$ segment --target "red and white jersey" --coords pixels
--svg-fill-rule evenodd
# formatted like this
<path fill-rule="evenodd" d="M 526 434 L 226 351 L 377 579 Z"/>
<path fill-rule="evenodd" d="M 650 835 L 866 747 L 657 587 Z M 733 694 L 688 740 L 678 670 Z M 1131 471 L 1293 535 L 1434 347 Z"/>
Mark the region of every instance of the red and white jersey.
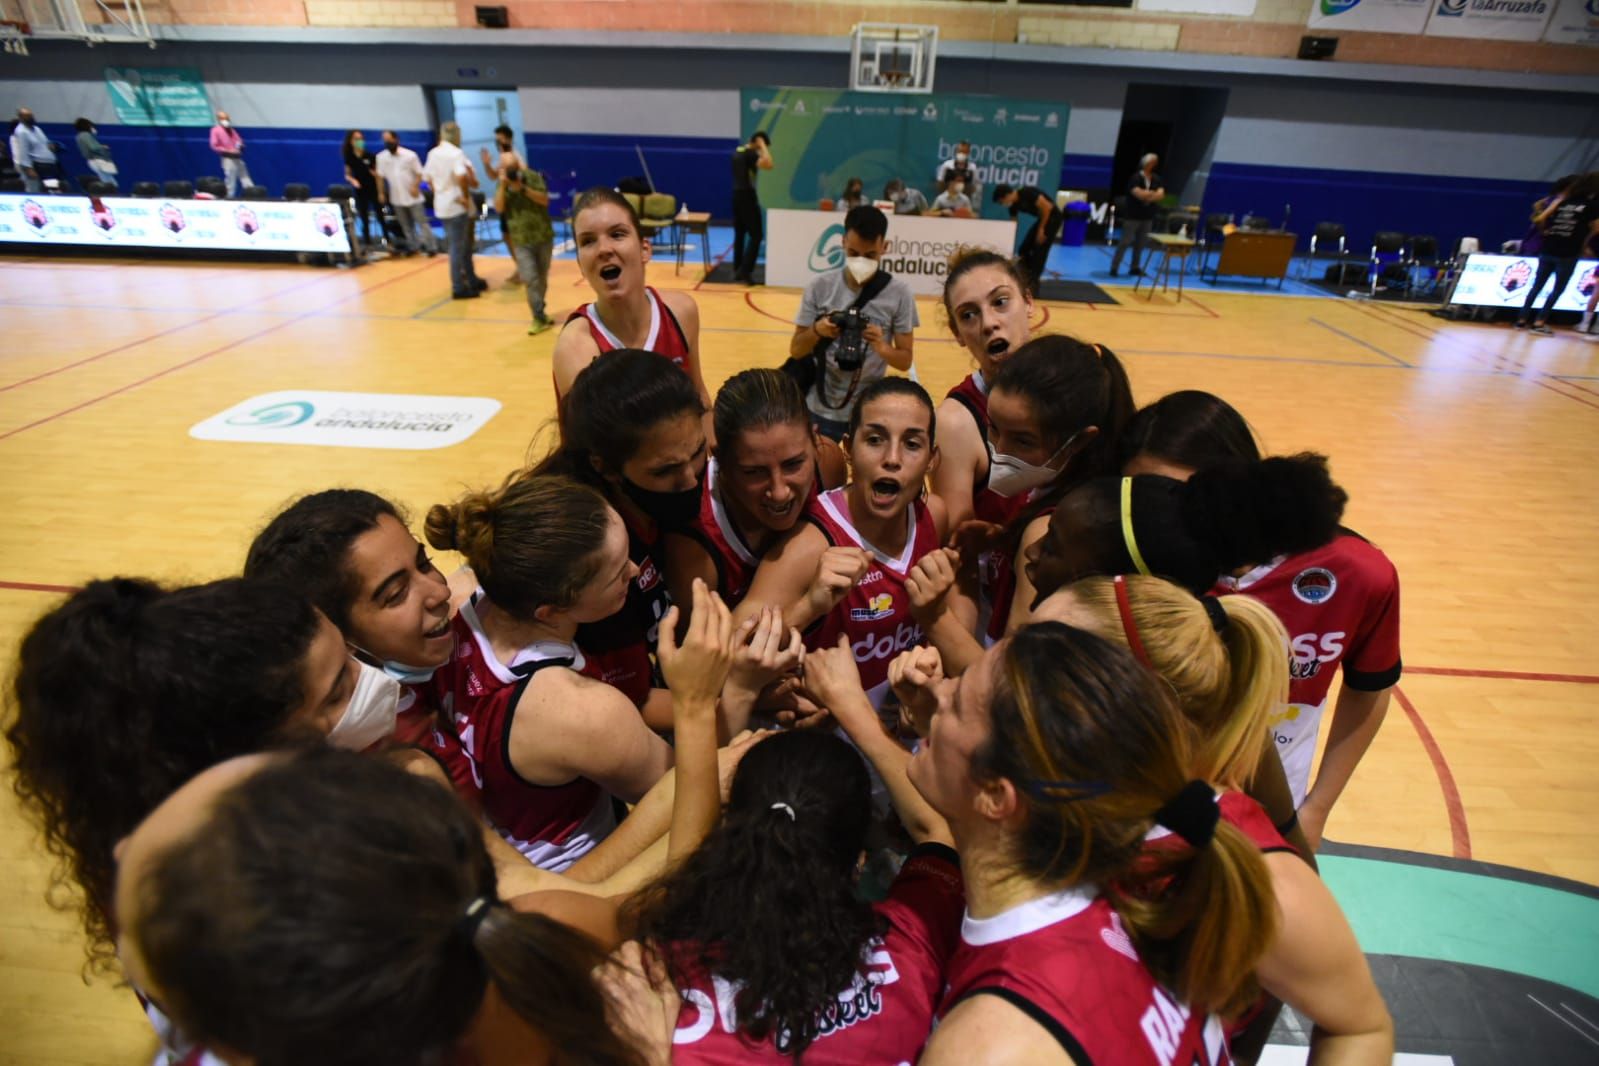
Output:
<path fill-rule="evenodd" d="M 463 604 L 452 625 L 456 636 L 455 669 L 440 672 L 447 691 L 439 692 L 440 706 L 449 708 L 460 742 L 473 759 L 481 779 L 483 815 L 496 830 L 536 866 L 558 872 L 574 863 L 614 830 L 615 819 L 610 797 L 596 783 L 581 777 L 555 787 L 529 784 L 511 765 L 509 746 L 518 700 L 535 673 L 549 667 L 583 668 L 583 655 L 576 646 L 557 642 L 539 642 L 520 650 L 510 663 L 501 663 L 478 617 L 475 600 Z"/>
<path fill-rule="evenodd" d="M 1005 497 L 987 487 L 987 462 L 985 458 L 985 474 L 972 486 L 973 518 L 999 525 L 1007 525 L 1023 511 L 1026 499 L 1020 496 Z M 947 398 L 955 400 L 968 409 L 976 425 L 986 449 L 991 423 L 988 412 L 988 384 L 980 370 L 969 375 L 948 392 Z"/>
<path fill-rule="evenodd" d="M 682 370 L 689 373 L 691 355 L 687 338 L 673 313 L 653 287 L 645 287 L 651 316 L 649 332 L 641 348 L 668 358 Z M 600 317 L 597 305 L 591 302 L 581 305 L 569 315 L 567 322 L 580 318 L 585 320 L 591 335 L 601 353 L 628 347 L 606 327 Z M 557 387 L 557 401 L 561 395 Z"/>
<path fill-rule="evenodd" d="M 939 1012 L 941 1019 L 968 996 L 994 994 L 1015 1006 L 1045 1028 L 1077 1062 L 1140 1066 L 1218 1066 L 1232 1062 L 1220 1020 L 1196 1015 L 1159 985 L 1140 959 L 1115 910 L 1092 888 L 1078 887 L 1030 901 L 988 919 L 964 919 L 960 943 L 947 969 L 948 988 Z"/>
<path fill-rule="evenodd" d="M 908 573 L 922 556 L 940 547 L 932 516 L 924 501 L 917 498 L 907 510 L 905 545 L 897 557 L 889 557 L 859 534 L 851 519 L 846 486 L 819 495 L 808 505 L 805 517 L 819 528 L 832 546 L 858 546 L 873 556 L 874 563 L 842 600 L 804 638 L 808 649 L 836 646 L 840 634 L 848 634 L 863 685 L 874 707 L 879 707 L 888 690 L 888 665 L 901 652 L 925 643 L 925 635 L 910 613 L 910 599 L 904 583 Z"/>
<path fill-rule="evenodd" d="M 474 760 L 454 732 L 453 718 L 438 713 L 434 700 L 448 683 L 438 677 L 457 660 L 453 659 L 434 673 L 434 678 L 423 684 L 402 684 L 393 742 L 416 748 L 432 756 L 445 770 L 458 794 L 476 809 L 481 803 L 482 781 Z"/>
<path fill-rule="evenodd" d="M 1342 664 L 1344 685 L 1359 691 L 1380 691 L 1396 684 L 1401 676 L 1399 582 L 1395 567 L 1379 549 L 1355 534 L 1344 532 L 1322 547 L 1290 557 L 1280 557 L 1237 578 L 1223 578 L 1214 589 L 1215 593 L 1243 592 L 1262 601 L 1276 613 L 1290 635 L 1290 702 L 1271 724 L 1275 748 L 1281 757 L 1296 807 L 1302 804 L 1307 791 L 1320 721 L 1325 709 L 1333 674 Z"/>
<path fill-rule="evenodd" d="M 585 662 L 579 669 L 584 675 L 619 689 L 637 706 L 642 708 L 653 688 L 661 686 L 651 654 L 657 643 L 659 623 L 672 602 L 663 572 L 653 557 L 659 542 L 659 531 L 648 536 L 623 515 L 629 533 L 629 556 L 638 568 L 638 574 L 629 587 L 624 605 L 614 614 L 597 622 L 580 624 L 575 641 L 583 650 Z"/>
<path fill-rule="evenodd" d="M 998 548 L 983 552 L 979 557 L 978 566 L 980 597 L 980 620 L 986 619 L 985 643 L 991 646 L 1003 638 L 1012 609 L 1016 583 L 1015 561 L 1012 555 Z M 1001 523 L 1008 529 L 1010 523 L 1020 518 L 1041 490 L 1034 490 L 1011 497 L 1003 497 L 985 490 L 993 499 L 1005 501 L 1008 511 Z M 1046 515 L 1053 511 L 1051 507 L 1038 513 Z"/>
<path fill-rule="evenodd" d="M 886 923 L 886 933 L 870 942 L 867 968 L 818 1017 L 819 1034 L 804 1052 L 803 1062 L 817 1066 L 914 1063 L 928 1037 L 944 980 L 944 967 L 955 948 L 964 903 L 963 884 L 956 854 L 944 845 L 928 844 L 913 850 L 890 888 L 887 899 L 873 907 Z M 679 989 L 684 1003 L 677 1022 L 672 1059 L 673 1063 L 731 1066 L 748 1063 L 793 1064 L 784 1033 L 757 1043 L 739 1032 L 734 1000 L 739 986 L 718 977 L 703 975 L 683 983 Z"/>
<path fill-rule="evenodd" d="M 747 593 L 760 561 L 760 556 L 738 529 L 719 490 L 720 472 L 717 458 L 711 457 L 707 463 L 700 512 L 693 523 L 682 532 L 701 546 L 711 558 L 717 574 L 719 594 L 729 607 L 736 607 Z M 821 493 L 821 474 L 818 466 L 807 505 Z"/>

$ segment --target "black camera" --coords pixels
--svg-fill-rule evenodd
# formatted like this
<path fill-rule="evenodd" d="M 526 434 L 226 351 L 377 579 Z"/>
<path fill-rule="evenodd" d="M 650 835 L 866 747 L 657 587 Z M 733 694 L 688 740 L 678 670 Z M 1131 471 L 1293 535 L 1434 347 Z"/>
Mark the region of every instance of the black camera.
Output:
<path fill-rule="evenodd" d="M 830 354 L 835 365 L 842 371 L 851 372 L 858 370 L 862 365 L 870 347 L 864 336 L 866 329 L 870 323 L 860 309 L 853 307 L 830 313 L 829 320 L 840 329 L 838 336 L 831 345 Z"/>

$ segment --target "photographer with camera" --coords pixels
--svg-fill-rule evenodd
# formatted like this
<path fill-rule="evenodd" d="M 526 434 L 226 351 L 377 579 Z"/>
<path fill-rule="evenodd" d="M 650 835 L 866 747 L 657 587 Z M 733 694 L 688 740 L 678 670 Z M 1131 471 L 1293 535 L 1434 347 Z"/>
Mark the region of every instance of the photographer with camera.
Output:
<path fill-rule="evenodd" d="M 888 367 L 907 372 L 913 364 L 913 329 L 920 324 L 915 299 L 907 283 L 877 269 L 886 245 L 887 219 L 881 210 L 865 204 L 847 212 L 843 239 L 844 265 L 840 270 L 815 277 L 807 287 L 797 318 L 786 369 L 805 389 L 807 406 L 820 433 L 836 441 L 844 436 L 855 401 L 867 385 L 884 377 Z"/>

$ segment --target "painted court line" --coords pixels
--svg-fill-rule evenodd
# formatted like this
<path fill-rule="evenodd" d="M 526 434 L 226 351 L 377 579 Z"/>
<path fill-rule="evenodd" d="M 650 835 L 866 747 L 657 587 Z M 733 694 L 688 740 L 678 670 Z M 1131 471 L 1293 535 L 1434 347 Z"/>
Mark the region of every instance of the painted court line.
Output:
<path fill-rule="evenodd" d="M 1409 368 L 1411 364 L 1395 356 L 1381 348 L 1317 318 L 1309 318 L 1310 322 L 1334 333 L 1357 345 L 1367 349 L 1400 366 Z"/>
<path fill-rule="evenodd" d="M 1457 858 L 1471 859 L 1470 833 L 1465 811 L 1455 780 L 1441 748 L 1412 702 L 1397 684 L 1394 688 L 1394 696 L 1415 729 L 1434 769 L 1443 793 L 1451 830 L 1453 855 Z"/>
<path fill-rule="evenodd" d="M 1599 684 L 1599 675 L 1568 674 L 1432 667 L 1417 667 L 1406 664 L 1403 669 L 1405 673 L 1426 676 L 1438 676 L 1582 684 Z"/>
<path fill-rule="evenodd" d="M 77 587 L 25 582 L 0 581 L 0 590 L 8 590 L 68 594 L 78 591 Z"/>

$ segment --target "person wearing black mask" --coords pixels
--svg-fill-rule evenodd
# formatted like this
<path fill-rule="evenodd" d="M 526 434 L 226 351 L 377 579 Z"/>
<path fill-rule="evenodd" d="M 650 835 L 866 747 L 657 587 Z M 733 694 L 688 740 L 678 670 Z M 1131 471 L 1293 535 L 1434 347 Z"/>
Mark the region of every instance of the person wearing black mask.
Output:
<path fill-rule="evenodd" d="M 535 468 L 535 475 L 562 475 L 596 488 L 623 519 L 629 538 L 629 559 L 637 570 L 622 608 L 610 617 L 578 627 L 577 644 L 607 682 L 629 694 L 641 708 L 649 699 L 654 677 L 650 659 L 660 621 L 672 601 L 659 562 L 664 531 L 685 529 L 698 517 L 709 450 L 704 421 L 705 407 L 691 378 L 673 363 L 652 352 L 626 348 L 604 352 L 580 371 L 559 404 L 560 445 Z"/>
<path fill-rule="evenodd" d="M 383 130 L 383 150 L 376 156 L 375 169 L 380 181 L 378 187 L 379 201 L 392 207 L 396 224 L 411 254 L 421 249 L 430 257 L 437 255 L 437 247 L 420 190 L 423 174 L 421 161 L 414 151 L 401 145 L 395 130 Z"/>

